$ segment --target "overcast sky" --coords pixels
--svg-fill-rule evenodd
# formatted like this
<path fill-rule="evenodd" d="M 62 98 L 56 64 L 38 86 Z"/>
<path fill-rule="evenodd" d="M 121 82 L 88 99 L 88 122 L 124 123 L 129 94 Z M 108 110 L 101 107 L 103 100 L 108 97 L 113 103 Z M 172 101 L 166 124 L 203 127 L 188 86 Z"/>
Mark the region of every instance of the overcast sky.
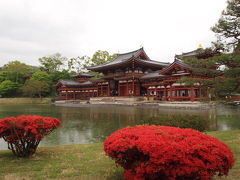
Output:
<path fill-rule="evenodd" d="M 0 0 L 0 67 L 12 60 L 19 60 L 30 65 L 39 65 L 38 58 L 51 55 L 58 52 L 69 58 L 84 55 L 92 56 L 93 53 L 98 50 L 106 50 L 110 53 L 122 53 L 135 50 L 143 46 L 146 52 L 151 59 L 165 62 L 172 62 L 175 54 L 190 51 L 196 49 L 200 43 L 205 47 L 210 46 L 212 41 L 215 40 L 215 35 L 209 28 L 214 25 L 220 17 L 222 10 L 226 8 L 226 0 Z"/>

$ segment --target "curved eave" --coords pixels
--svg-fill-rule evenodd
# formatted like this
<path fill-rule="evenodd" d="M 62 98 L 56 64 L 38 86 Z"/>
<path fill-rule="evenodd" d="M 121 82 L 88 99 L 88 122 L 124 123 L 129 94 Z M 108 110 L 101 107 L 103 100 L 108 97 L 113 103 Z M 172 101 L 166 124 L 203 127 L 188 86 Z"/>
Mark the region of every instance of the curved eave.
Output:
<path fill-rule="evenodd" d="M 156 76 L 146 77 L 141 77 L 140 80 L 145 80 L 154 79 L 158 79 L 165 78 L 168 76 L 164 75 L 154 75 Z"/>
<path fill-rule="evenodd" d="M 56 85 L 57 88 L 64 87 L 69 88 L 84 87 L 90 86 L 94 86 L 94 83 L 90 81 L 87 81 L 82 83 L 75 81 L 60 80 Z"/>
<path fill-rule="evenodd" d="M 100 71 L 104 71 L 109 69 L 112 68 L 116 67 L 116 68 L 120 66 L 126 65 L 130 63 L 134 60 L 136 62 L 142 65 L 153 68 L 161 68 L 161 69 L 167 66 L 169 66 L 169 64 L 167 63 L 163 63 L 155 61 L 149 60 L 144 60 L 132 57 L 132 58 L 129 59 L 115 64 L 111 64 L 106 66 L 100 67 L 96 67 L 88 68 L 89 70 L 98 71 L 96 72 Z"/>
<path fill-rule="evenodd" d="M 110 68 L 122 66 L 122 65 L 127 64 L 131 62 L 133 58 L 129 58 L 131 59 L 126 59 L 126 60 L 115 64 L 111 64 L 100 67 L 89 67 L 86 69 L 98 72 L 101 71 L 99 72 L 107 70 Z"/>
<path fill-rule="evenodd" d="M 142 54 L 143 54 L 147 61 L 151 59 L 147 56 L 147 55 L 143 48 L 141 48 L 135 51 L 130 52 L 121 54 L 117 54 L 117 57 L 111 61 L 109 62 L 104 63 L 93 67 L 87 67 L 88 70 L 99 71 L 103 71 L 107 69 L 123 65 L 123 64 L 128 62 L 133 59 L 137 58 Z"/>
<path fill-rule="evenodd" d="M 163 69 L 162 68 L 169 66 L 169 64 L 164 64 L 160 62 L 149 60 L 136 59 L 136 63 L 137 62 L 140 64 L 147 66 L 148 67 L 159 68 Z"/>
<path fill-rule="evenodd" d="M 174 61 L 172 64 L 161 71 L 159 73 L 163 75 L 169 71 L 173 68 L 178 66 L 183 68 L 184 69 L 190 70 L 192 68 L 190 66 L 181 62 L 180 63 L 177 59 L 177 61 Z"/>
<path fill-rule="evenodd" d="M 76 78 L 86 77 L 89 78 L 96 76 L 94 75 L 71 75 L 71 77 Z"/>

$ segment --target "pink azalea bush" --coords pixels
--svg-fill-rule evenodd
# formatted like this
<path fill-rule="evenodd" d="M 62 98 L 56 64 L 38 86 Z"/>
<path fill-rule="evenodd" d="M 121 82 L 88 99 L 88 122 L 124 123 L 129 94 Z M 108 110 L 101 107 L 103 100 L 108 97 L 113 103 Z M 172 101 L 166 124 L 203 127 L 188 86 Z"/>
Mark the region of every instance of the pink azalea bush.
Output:
<path fill-rule="evenodd" d="M 20 115 L 22 116 L 14 117 L 8 117 L 0 120 L 0 138 L 2 138 L 8 143 L 8 147 L 11 151 L 12 149 L 13 154 L 19 157 L 26 157 L 30 156 L 35 153 L 37 147 L 42 139 L 56 128 L 60 126 L 62 124 L 60 120 L 55 118 L 49 117 L 36 116 L 28 115 Z"/>
<path fill-rule="evenodd" d="M 143 126 L 128 127 L 117 131 L 107 138 L 104 143 L 104 149 L 107 155 L 114 159 L 116 163 L 124 168 L 124 175 L 127 180 L 152 180 L 156 179 L 167 180 L 206 180 L 210 179 L 215 175 L 223 176 L 228 174 L 229 169 L 233 167 L 234 161 L 233 153 L 231 151 L 224 143 L 213 137 L 204 134 L 198 131 L 190 129 L 183 129 L 174 127 L 162 126 L 151 126 L 141 125 Z"/>

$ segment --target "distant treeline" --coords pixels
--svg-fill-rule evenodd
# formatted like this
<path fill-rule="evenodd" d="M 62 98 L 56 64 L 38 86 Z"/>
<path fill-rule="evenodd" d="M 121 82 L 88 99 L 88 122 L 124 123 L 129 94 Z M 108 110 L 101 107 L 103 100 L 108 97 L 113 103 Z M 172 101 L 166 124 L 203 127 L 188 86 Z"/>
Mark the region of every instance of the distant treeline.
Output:
<path fill-rule="evenodd" d="M 55 97 L 56 93 L 55 88 L 56 83 L 61 79 L 72 79 L 72 75 L 79 73 L 81 71 L 85 71 L 87 66 L 92 66 L 100 64 L 112 60 L 115 56 L 115 54 L 111 55 L 106 51 L 100 51 L 95 52 L 92 58 L 85 56 L 80 57 L 80 56 L 72 58 L 67 58 L 58 53 L 47 57 L 43 57 L 39 58 L 40 66 L 31 66 L 24 63 L 18 60 L 11 61 L 0 68 L 0 97 L 40 97 L 40 98 L 48 96 Z M 101 77 L 101 74 L 94 72 L 89 72 L 97 75 L 94 77 Z"/>

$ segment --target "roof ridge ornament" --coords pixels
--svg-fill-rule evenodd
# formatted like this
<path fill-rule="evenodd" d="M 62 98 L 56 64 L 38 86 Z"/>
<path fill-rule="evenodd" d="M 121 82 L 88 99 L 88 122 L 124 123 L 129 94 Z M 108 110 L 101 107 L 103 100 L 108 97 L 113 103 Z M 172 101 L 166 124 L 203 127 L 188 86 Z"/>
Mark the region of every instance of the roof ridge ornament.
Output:
<path fill-rule="evenodd" d="M 201 43 L 199 44 L 197 49 L 203 49 L 203 47 Z"/>

